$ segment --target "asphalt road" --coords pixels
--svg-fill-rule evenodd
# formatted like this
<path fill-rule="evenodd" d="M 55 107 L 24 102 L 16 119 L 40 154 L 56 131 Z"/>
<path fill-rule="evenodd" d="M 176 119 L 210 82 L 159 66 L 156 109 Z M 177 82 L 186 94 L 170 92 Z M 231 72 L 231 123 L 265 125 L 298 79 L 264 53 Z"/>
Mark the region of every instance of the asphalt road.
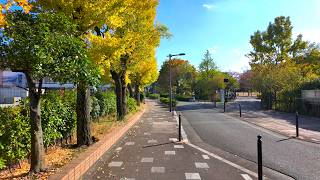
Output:
<path fill-rule="evenodd" d="M 262 135 L 263 139 L 263 162 L 265 166 L 279 171 L 294 177 L 297 179 L 315 180 L 320 179 L 320 145 L 306 142 L 294 139 L 289 139 L 283 136 L 255 126 L 223 114 L 214 110 L 211 104 L 204 104 L 196 102 L 180 102 L 177 109 L 190 124 L 198 135 L 204 142 L 213 146 L 248 159 L 252 161 L 256 161 L 257 157 L 256 153 L 257 149 L 256 145 L 257 135 Z"/>

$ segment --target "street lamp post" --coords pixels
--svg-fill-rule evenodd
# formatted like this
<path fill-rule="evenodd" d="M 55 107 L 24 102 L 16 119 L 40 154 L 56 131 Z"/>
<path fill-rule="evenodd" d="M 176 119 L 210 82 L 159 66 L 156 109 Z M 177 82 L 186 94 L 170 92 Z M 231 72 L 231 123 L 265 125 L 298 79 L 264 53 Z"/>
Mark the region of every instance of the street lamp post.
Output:
<path fill-rule="evenodd" d="M 171 62 L 171 58 L 175 56 L 181 56 L 185 55 L 185 53 L 181 53 L 179 54 L 173 54 L 175 55 L 170 54 L 168 55 L 169 59 L 169 88 L 170 94 L 169 92 L 170 99 L 169 97 L 170 101 L 170 112 L 172 112 L 172 77 Z"/>

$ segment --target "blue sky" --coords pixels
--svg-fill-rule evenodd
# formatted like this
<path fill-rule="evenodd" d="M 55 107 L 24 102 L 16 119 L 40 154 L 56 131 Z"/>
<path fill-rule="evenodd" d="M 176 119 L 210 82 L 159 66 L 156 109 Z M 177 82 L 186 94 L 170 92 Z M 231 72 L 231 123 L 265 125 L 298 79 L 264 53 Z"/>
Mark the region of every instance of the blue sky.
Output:
<path fill-rule="evenodd" d="M 277 16 L 290 16 L 293 27 L 293 37 L 296 37 L 300 32 L 306 40 L 320 43 L 320 0 L 160 0 L 157 13 L 157 21 L 158 21 L 168 26 L 173 36 L 170 40 L 162 40 L 160 46 L 157 51 L 158 67 L 160 68 L 168 53 L 187 53 L 182 59 L 186 59 L 197 68 L 207 48 L 210 51 L 219 68 L 224 71 L 236 71 L 240 72 L 249 68 L 248 60 L 245 56 L 251 49 L 249 42 L 251 35 L 257 30 L 265 30 L 270 22 Z"/>

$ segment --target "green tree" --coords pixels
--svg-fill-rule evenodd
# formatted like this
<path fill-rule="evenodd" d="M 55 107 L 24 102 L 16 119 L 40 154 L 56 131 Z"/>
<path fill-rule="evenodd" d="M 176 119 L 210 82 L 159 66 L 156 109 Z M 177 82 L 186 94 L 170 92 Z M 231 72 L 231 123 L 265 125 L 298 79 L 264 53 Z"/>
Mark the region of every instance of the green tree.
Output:
<path fill-rule="evenodd" d="M 194 66 L 190 64 L 187 60 L 177 59 L 172 59 L 171 62 L 167 61 L 165 61 L 161 67 L 159 74 L 159 76 L 157 82 L 161 93 L 165 94 L 169 93 L 168 91 L 169 87 L 170 65 L 171 67 L 171 77 L 173 90 L 174 94 L 185 95 L 191 96 L 194 92 L 194 84 L 196 76 L 196 70 Z"/>
<path fill-rule="evenodd" d="M 208 72 L 212 70 L 216 70 L 217 68 L 216 63 L 215 63 L 213 58 L 212 58 L 210 53 L 208 49 L 204 55 L 204 57 L 201 62 L 199 66 L 199 70 L 202 72 Z"/>
<path fill-rule="evenodd" d="M 30 101 L 31 137 L 31 167 L 30 171 L 37 172 L 45 168 L 44 156 L 43 135 L 41 123 L 40 103 L 42 84 L 44 78 L 49 77 L 55 80 L 62 82 L 69 80 L 74 80 L 81 77 L 81 73 L 88 73 L 89 62 L 86 56 L 85 44 L 73 35 L 76 33 L 76 26 L 70 22 L 68 18 L 60 14 L 49 13 L 31 14 L 26 14 L 19 11 L 7 14 L 6 19 L 7 25 L 1 31 L 0 52 L 1 60 L 0 64 L 2 68 L 8 68 L 12 70 L 25 73 L 27 81 Z"/>
<path fill-rule="evenodd" d="M 319 59 L 319 48 L 302 40 L 302 35 L 298 35 L 294 42 L 292 39 L 292 26 L 289 17 L 280 16 L 275 18 L 274 22 L 269 24 L 265 32 L 257 31 L 251 36 L 250 40 L 253 50 L 247 55 L 251 60 L 250 64 L 251 68 L 252 76 L 251 76 L 254 88 L 262 93 L 262 102 L 264 107 L 269 109 L 273 108 L 277 109 L 278 93 L 283 96 L 284 92 L 293 91 L 293 89 L 300 87 L 303 82 L 317 78 L 317 68 L 312 67 L 319 67 L 318 62 L 311 59 Z M 288 74 L 292 75 L 289 78 Z"/>
<path fill-rule="evenodd" d="M 77 25 L 77 37 L 81 39 L 85 42 L 89 41 L 88 40 L 88 32 L 96 31 L 98 36 L 101 35 L 100 27 L 102 27 L 106 24 L 108 24 L 106 31 L 110 30 L 110 27 L 115 27 L 122 26 L 123 22 L 118 14 L 124 10 L 123 1 L 121 0 L 94 0 L 90 1 L 76 0 L 54 0 L 56 1 L 48 0 L 38 0 L 33 3 L 39 12 L 40 11 L 57 12 L 62 13 L 71 19 L 72 22 Z M 83 74 L 83 77 L 78 80 L 77 85 L 77 145 L 79 146 L 92 144 L 92 140 L 90 126 L 91 123 L 90 118 L 90 96 L 89 85 L 93 82 L 86 76 L 90 75 L 90 71 L 89 74 Z M 101 68 L 108 63 L 99 61 L 102 57 L 92 56 L 93 53 L 91 51 L 89 60 L 102 72 Z"/>

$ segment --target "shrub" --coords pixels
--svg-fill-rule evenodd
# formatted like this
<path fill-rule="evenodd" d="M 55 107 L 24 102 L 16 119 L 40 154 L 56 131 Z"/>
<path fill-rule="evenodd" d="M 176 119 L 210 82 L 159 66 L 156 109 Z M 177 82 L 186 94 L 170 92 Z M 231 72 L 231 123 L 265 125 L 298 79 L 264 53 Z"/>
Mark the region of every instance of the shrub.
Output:
<path fill-rule="evenodd" d="M 31 142 L 29 118 L 23 115 L 25 113 L 22 107 L 10 107 L 6 108 L 0 108 L 0 169 L 7 165 L 13 164 L 19 162 L 19 160 L 26 158 L 30 152 Z"/>
<path fill-rule="evenodd" d="M 127 97 L 127 106 L 128 112 L 133 112 L 137 111 L 137 104 L 135 99 L 130 97 Z"/>
<path fill-rule="evenodd" d="M 167 98 L 162 97 L 161 99 L 160 97 L 160 102 L 167 105 L 170 105 L 170 100 L 171 99 Z M 175 107 L 177 103 L 175 99 L 172 99 L 172 106 Z"/>
<path fill-rule="evenodd" d="M 116 96 L 114 92 L 110 91 L 104 93 L 104 98 L 106 105 L 106 114 L 108 114 L 108 115 L 116 113 L 117 110 L 116 105 Z"/>
<path fill-rule="evenodd" d="M 169 98 L 169 94 L 165 93 L 164 94 L 160 94 L 160 98 L 163 97 L 165 98 Z"/>
<path fill-rule="evenodd" d="M 44 141 L 45 147 L 52 145 L 56 140 L 61 138 L 65 138 L 72 134 L 72 130 L 73 131 L 76 124 L 76 111 L 74 103 L 75 103 L 75 96 L 73 91 L 69 91 L 65 92 L 63 96 L 56 91 L 50 91 L 43 96 L 41 104 L 41 116 L 42 126 L 44 134 Z"/>
<path fill-rule="evenodd" d="M 150 94 L 147 96 L 151 99 L 159 99 L 160 95 L 158 94 Z"/>
<path fill-rule="evenodd" d="M 102 112 L 101 111 L 100 104 L 104 104 L 104 99 L 99 100 L 99 99 L 94 96 L 92 96 L 91 99 L 91 105 L 90 112 L 91 118 L 95 119 L 101 116 L 99 115 L 102 114 L 104 113 Z"/>
<path fill-rule="evenodd" d="M 176 100 L 181 101 L 188 101 L 186 102 L 191 101 L 189 100 L 193 98 L 191 96 L 183 95 L 176 95 L 175 99 L 176 97 Z"/>

